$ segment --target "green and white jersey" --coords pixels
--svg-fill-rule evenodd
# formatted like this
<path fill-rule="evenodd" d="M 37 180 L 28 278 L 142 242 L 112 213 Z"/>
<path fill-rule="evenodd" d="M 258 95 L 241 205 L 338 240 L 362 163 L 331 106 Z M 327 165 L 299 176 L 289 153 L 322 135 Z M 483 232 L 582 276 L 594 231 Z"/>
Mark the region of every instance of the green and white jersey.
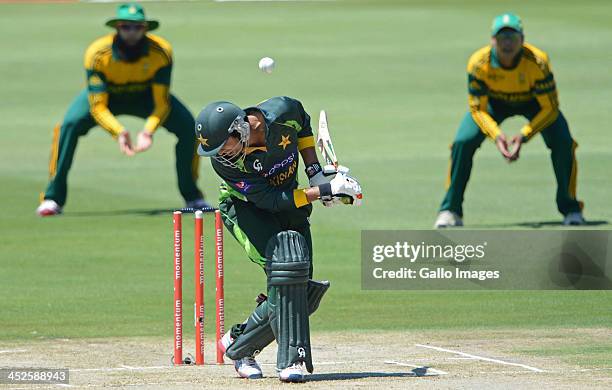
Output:
<path fill-rule="evenodd" d="M 255 106 L 244 109 L 249 114 L 259 110 L 265 119 L 265 146 L 247 148 L 246 156 L 237 168 L 228 167 L 213 159 L 211 161 L 214 171 L 225 181 L 221 186 L 222 196 L 232 196 L 247 202 L 252 202 L 259 208 L 271 211 L 281 211 L 299 208 L 308 204 L 304 190 L 298 188 L 299 151 L 309 147 L 314 147 L 314 139 L 310 123 L 310 118 L 299 101 L 288 97 L 274 97 Z"/>

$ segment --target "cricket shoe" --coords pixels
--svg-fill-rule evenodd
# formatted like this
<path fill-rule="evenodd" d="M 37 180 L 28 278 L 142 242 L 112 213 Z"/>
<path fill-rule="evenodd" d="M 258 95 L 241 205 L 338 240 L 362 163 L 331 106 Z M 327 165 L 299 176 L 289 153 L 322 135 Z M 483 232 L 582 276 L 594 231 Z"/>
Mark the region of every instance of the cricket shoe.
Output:
<path fill-rule="evenodd" d="M 54 200 L 49 199 L 45 199 L 39 206 L 36 210 L 36 212 L 40 217 L 59 215 L 62 211 L 62 207 L 57 204 Z"/>
<path fill-rule="evenodd" d="M 238 360 L 233 360 L 235 369 L 238 374 L 241 378 L 252 379 L 259 379 L 263 377 L 262 369 L 256 361 L 254 357 L 245 357 Z M 221 350 L 224 354 L 228 347 L 232 344 L 234 340 L 231 336 L 231 332 L 227 332 L 218 343 Z"/>
<path fill-rule="evenodd" d="M 297 383 L 304 382 L 305 380 L 304 368 L 302 363 L 294 363 L 293 365 L 284 369 L 280 371 L 279 376 L 280 381 L 285 382 Z"/>
<path fill-rule="evenodd" d="M 563 221 L 563 225 L 570 226 L 574 226 L 583 225 L 587 224 L 581 212 L 570 212 L 565 216 Z"/>
<path fill-rule="evenodd" d="M 206 202 L 203 198 L 199 198 L 194 200 L 188 201 L 186 203 L 186 208 L 191 209 L 196 209 L 200 210 L 205 209 L 212 209 L 212 206 Z"/>
<path fill-rule="evenodd" d="M 457 227 L 463 226 L 463 222 L 461 217 L 456 213 L 448 210 L 444 210 L 439 213 L 434 225 L 434 228 Z"/>

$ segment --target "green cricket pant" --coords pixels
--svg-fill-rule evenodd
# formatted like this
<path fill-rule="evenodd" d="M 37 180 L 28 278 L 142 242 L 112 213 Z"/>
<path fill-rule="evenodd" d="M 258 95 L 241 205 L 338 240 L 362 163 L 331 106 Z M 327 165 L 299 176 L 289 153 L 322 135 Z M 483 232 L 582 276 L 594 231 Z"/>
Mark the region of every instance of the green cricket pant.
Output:
<path fill-rule="evenodd" d="M 572 139 L 566 119 L 560 111 L 558 118 L 548 127 L 540 132 L 549 151 L 557 183 L 556 199 L 557 207 L 560 213 L 565 215 L 571 212 L 580 212 L 583 204 L 576 199 L 576 187 L 577 165 L 575 156 L 576 142 Z M 486 137 L 472 118 L 469 111 L 462 120 L 451 148 L 451 158 L 447 181 L 447 190 L 439 211 L 450 210 L 463 217 L 463 204 L 466 187 L 469 180 L 472 167 L 473 156 Z M 489 112 L 499 125 L 507 118 L 516 114 L 490 108 Z M 536 115 L 537 110 L 532 110 L 530 112 L 520 114 L 529 119 Z"/>
<path fill-rule="evenodd" d="M 61 124 L 59 136 L 54 141 L 50 166 L 50 181 L 44 195 L 44 199 L 52 199 L 62 206 L 66 203 L 67 193 L 67 180 L 79 139 L 88 133 L 90 129 L 97 125 L 90 113 L 90 108 L 87 91 L 83 90 L 75 99 L 70 106 Z M 179 190 L 185 201 L 190 201 L 201 197 L 202 195 L 196 184 L 198 173 L 199 159 L 195 151 L 196 141 L 194 134 L 194 119 L 188 109 L 175 97 L 171 94 L 170 99 L 171 111 L 162 126 L 175 135 L 178 140 L 175 147 L 175 163 Z M 115 115 L 130 115 L 142 118 L 147 118 L 153 109 L 153 103 L 151 98 L 120 99 L 111 97 L 109 101 L 109 109 Z"/>
<path fill-rule="evenodd" d="M 279 233 L 288 230 L 293 230 L 303 235 L 306 240 L 311 259 L 310 277 L 312 278 L 312 261 L 313 257 L 309 218 L 312 210 L 312 205 L 307 205 L 298 209 L 280 212 L 272 212 L 258 208 L 252 203 L 243 201 L 228 195 L 220 197 L 219 207 L 224 224 L 228 230 L 245 250 L 250 260 L 264 268 L 266 261 L 264 256 L 266 247 L 269 241 Z"/>

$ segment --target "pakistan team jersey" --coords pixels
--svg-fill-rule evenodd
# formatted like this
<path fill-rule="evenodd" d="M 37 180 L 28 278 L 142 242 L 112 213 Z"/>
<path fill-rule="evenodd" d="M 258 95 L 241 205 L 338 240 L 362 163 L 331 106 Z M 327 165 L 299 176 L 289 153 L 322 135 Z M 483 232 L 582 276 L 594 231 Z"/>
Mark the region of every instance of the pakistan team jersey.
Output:
<path fill-rule="evenodd" d="M 288 97 L 274 97 L 246 110 L 247 114 L 257 111 L 261 112 L 265 120 L 265 147 L 247 147 L 247 155 L 238 168 L 231 168 L 224 165 L 212 158 L 211 162 L 214 170 L 225 182 L 221 187 L 223 197 L 231 195 L 241 200 L 253 203 L 259 208 L 271 211 L 279 211 L 295 209 L 308 204 L 304 190 L 298 188 L 297 180 L 299 161 L 299 151 L 309 147 L 314 147 L 314 140 L 310 124 L 310 118 L 299 101 Z"/>
<path fill-rule="evenodd" d="M 559 114 L 557 90 L 547 54 L 526 42 L 511 69 L 502 68 L 497 58 L 495 51 L 491 46 L 487 46 L 475 52 L 469 60 L 467 68 L 468 78 L 469 107 L 474 120 L 485 134 L 494 139 L 501 133 L 498 125 L 488 112 L 489 105 L 495 109 L 505 110 L 517 115 L 529 110 L 538 112 L 529 124 L 525 125 L 520 132 L 528 139 L 553 123 Z"/>
<path fill-rule="evenodd" d="M 166 118 L 170 111 L 169 98 L 169 89 L 172 66 L 172 50 L 170 44 L 163 39 L 152 34 L 146 34 L 143 55 L 135 61 L 127 62 L 119 58 L 115 34 L 109 34 L 94 41 L 86 51 L 84 62 L 86 71 L 91 113 L 97 123 L 116 137 L 124 129 L 108 108 L 109 99 L 118 99 L 138 104 L 143 99 L 152 99 L 154 106 L 153 111 L 147 119 L 144 129 L 151 132 L 155 131 Z"/>

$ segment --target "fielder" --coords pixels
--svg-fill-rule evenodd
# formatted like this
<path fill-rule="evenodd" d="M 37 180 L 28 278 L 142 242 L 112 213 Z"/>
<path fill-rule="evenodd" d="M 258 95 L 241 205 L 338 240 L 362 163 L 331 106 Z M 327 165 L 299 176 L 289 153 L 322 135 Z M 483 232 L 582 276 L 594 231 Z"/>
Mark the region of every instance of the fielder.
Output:
<path fill-rule="evenodd" d="M 118 141 L 120 151 L 129 156 L 148 150 L 152 146 L 154 133 L 162 125 L 178 138 L 175 150 L 178 186 L 188 208 L 202 208 L 207 206 L 196 183 L 198 173 L 199 159 L 195 151 L 197 145 L 193 136 L 194 119 L 188 109 L 175 97 L 169 93 L 173 61 L 171 46 L 167 41 L 148 32 L 156 29 L 160 24 L 155 20 L 146 20 L 144 10 L 138 3 L 119 4 L 116 17 L 107 21 L 106 25 L 117 31 L 97 39 L 86 50 L 84 62 L 87 79 L 87 88 L 78 95 L 69 108 L 60 127 L 56 127 L 49 170 L 50 181 L 37 212 L 41 216 L 51 216 L 61 213 L 67 197 L 67 179 L 80 136 L 85 136 L 92 127 L 99 125 Z M 146 119 L 143 130 L 138 133 L 137 144 L 133 147 L 128 130 L 117 120 L 116 115 L 131 115 Z"/>
<path fill-rule="evenodd" d="M 497 148 L 505 159 L 510 162 L 518 160 L 522 145 L 540 133 L 551 152 L 551 159 L 557 183 L 556 201 L 559 212 L 564 216 L 564 225 L 581 225 L 585 223 L 582 213 L 583 203 L 576 199 L 577 164 L 575 156 L 576 143 L 570 134 L 566 119 L 559 110 L 557 91 L 547 54 L 524 41 L 522 22 L 518 16 L 508 13 L 497 16 L 493 21 L 491 44 L 475 52 L 471 57 L 467 66 L 469 111 L 461 123 L 451 149 L 451 162 L 447 182 L 447 191 L 434 227 L 462 226 L 464 193 L 470 176 L 473 156 L 486 137 L 494 140 Z M 530 121 L 523 127 L 520 134 L 508 139 L 498 126 L 506 119 L 519 114 Z"/>
<path fill-rule="evenodd" d="M 221 342 L 226 355 L 234 361 L 236 370 L 242 378 L 262 378 L 262 370 L 255 360 L 255 355 L 276 339 L 278 345 L 277 366 L 280 380 L 286 382 L 304 382 L 305 370 L 313 372 L 308 315 L 315 312 L 330 283 L 313 281 L 312 246 L 309 222 L 313 202 L 320 199 L 327 207 L 345 203 L 356 205 L 361 203 L 361 188 L 356 180 L 346 174 L 346 168 L 321 167 L 316 154 L 309 116 L 299 101 L 286 97 L 274 97 L 256 106 L 242 109 L 232 103 L 219 101 L 207 105 L 196 118 L 196 136 L 200 143 L 198 154 L 210 157 L 213 169 L 222 178 L 220 208 L 225 226 L 244 248 L 250 260 L 264 268 L 267 276 L 267 299 L 259 299 L 259 305 L 244 323 L 235 325 L 223 338 Z M 299 153 L 302 157 L 309 180 L 309 187 L 298 188 Z"/>

